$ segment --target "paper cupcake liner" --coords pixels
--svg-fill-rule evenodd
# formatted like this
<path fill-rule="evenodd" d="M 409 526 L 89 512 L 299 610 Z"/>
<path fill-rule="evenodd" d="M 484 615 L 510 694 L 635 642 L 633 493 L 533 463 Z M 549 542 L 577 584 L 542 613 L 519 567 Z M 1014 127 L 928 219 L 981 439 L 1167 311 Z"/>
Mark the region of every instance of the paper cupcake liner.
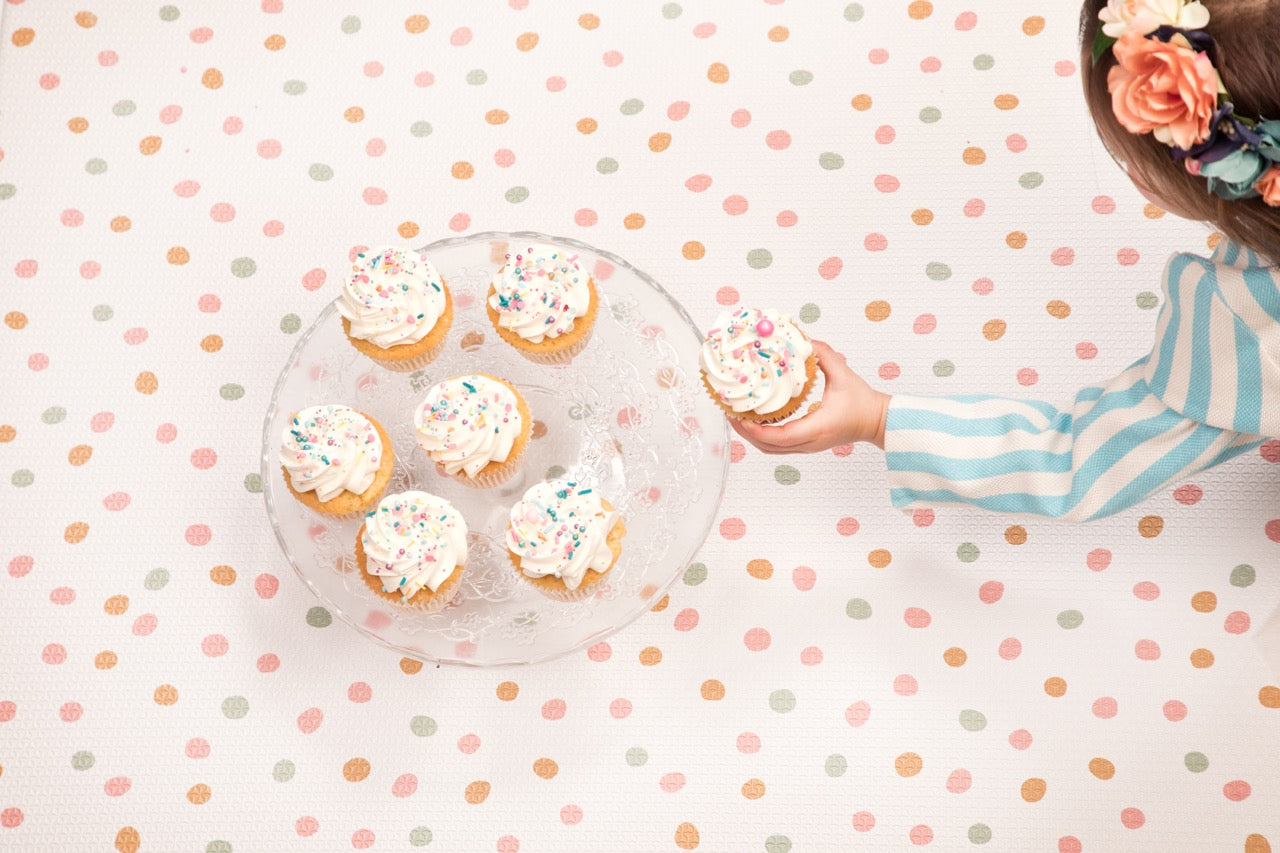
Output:
<path fill-rule="evenodd" d="M 382 600 L 399 607 L 421 613 L 433 613 L 442 610 L 459 596 L 462 587 L 461 578 L 465 571 L 465 566 L 458 566 L 441 584 L 434 593 L 428 588 L 421 589 L 407 600 L 397 591 L 389 593 L 382 589 L 382 576 L 367 572 L 367 560 L 361 544 L 361 537 L 365 529 L 363 524 L 356 538 L 356 570 L 367 587 Z"/>
<path fill-rule="evenodd" d="M 567 365 L 584 349 L 591 339 L 593 330 L 588 330 L 583 336 L 572 344 L 563 348 L 555 350 L 541 350 L 531 351 L 518 347 L 514 347 L 520 354 L 530 361 L 547 366 Z"/>
<path fill-rule="evenodd" d="M 470 477 L 461 472 L 455 475 L 451 475 L 455 481 L 474 488 L 485 489 L 501 485 L 511 479 L 520 468 L 525 451 L 523 449 L 517 454 L 509 455 L 506 461 L 499 466 L 495 467 L 488 466 L 474 477 Z"/>
<path fill-rule="evenodd" d="M 572 590 L 561 587 L 545 587 L 541 585 L 534 585 L 537 590 L 545 596 L 554 600 L 565 602 L 575 602 L 585 600 L 594 596 L 604 576 L 589 584 L 581 585 L 577 588 Z"/>
<path fill-rule="evenodd" d="M 416 356 L 406 359 L 382 359 L 371 355 L 370 358 L 383 368 L 393 372 L 406 373 L 422 369 L 432 362 L 443 352 L 447 336 L 433 347 Z"/>

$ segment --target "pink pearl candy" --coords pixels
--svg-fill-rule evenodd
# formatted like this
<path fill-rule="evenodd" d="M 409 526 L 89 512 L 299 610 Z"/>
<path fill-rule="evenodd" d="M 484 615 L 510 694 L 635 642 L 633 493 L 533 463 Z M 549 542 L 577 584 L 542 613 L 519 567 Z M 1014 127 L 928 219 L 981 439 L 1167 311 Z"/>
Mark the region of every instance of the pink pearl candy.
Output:
<path fill-rule="evenodd" d="M 774 325 L 769 319 L 762 319 L 757 323 L 756 330 L 760 337 L 768 337 L 774 332 Z"/>

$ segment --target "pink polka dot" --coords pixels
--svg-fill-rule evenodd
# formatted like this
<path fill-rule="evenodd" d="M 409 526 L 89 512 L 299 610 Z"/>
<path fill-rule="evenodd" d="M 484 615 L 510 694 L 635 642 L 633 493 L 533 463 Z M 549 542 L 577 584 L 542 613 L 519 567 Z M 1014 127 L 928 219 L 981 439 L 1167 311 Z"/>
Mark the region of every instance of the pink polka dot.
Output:
<path fill-rule="evenodd" d="M 223 201 L 212 206 L 210 210 L 210 217 L 216 222 L 223 223 L 232 221 L 235 217 L 235 208 L 230 204 Z"/>
<path fill-rule="evenodd" d="M 931 623 L 931 616 L 927 610 L 917 607 L 910 607 L 905 610 L 903 618 L 907 625 L 913 628 L 920 629 L 928 627 Z"/>
<path fill-rule="evenodd" d="M 420 71 L 413 77 L 413 82 L 416 87 L 423 88 L 429 87 L 434 83 L 435 79 L 434 75 L 428 71 Z"/>
<path fill-rule="evenodd" d="M 740 108 L 731 113 L 730 122 L 734 128 L 743 128 L 749 125 L 751 121 L 751 114 L 748 110 Z"/>
<path fill-rule="evenodd" d="M 176 439 L 177 433 L 176 426 L 170 423 L 163 423 L 157 427 L 156 436 L 157 442 L 164 444 L 170 443 Z"/>
<path fill-rule="evenodd" d="M 460 27 L 451 32 L 449 40 L 451 45 L 456 46 L 465 46 L 471 42 L 473 34 L 470 28 L 466 27 Z"/>
<path fill-rule="evenodd" d="M 363 71 L 366 77 L 375 78 L 381 76 L 384 71 L 382 63 L 375 61 L 371 61 L 364 64 Z"/>
<path fill-rule="evenodd" d="M 742 461 L 746 455 L 746 447 L 744 443 L 735 439 L 730 441 L 729 454 L 731 463 L 737 463 Z"/>
<path fill-rule="evenodd" d="M 726 213 L 733 216 L 740 215 L 746 212 L 748 208 L 748 203 L 747 199 L 739 195 L 731 195 L 724 199 L 722 206 Z"/>
<path fill-rule="evenodd" d="M 816 582 L 816 572 L 811 568 L 807 566 L 797 566 L 792 573 L 792 581 L 797 590 L 804 591 L 808 591 L 812 590 Z"/>
<path fill-rule="evenodd" d="M 375 137 L 370 139 L 366 144 L 365 149 L 367 156 L 374 157 L 380 157 L 385 153 L 387 146 L 383 139 Z"/>
<path fill-rule="evenodd" d="M 1031 733 L 1025 729 L 1019 729 L 1010 733 L 1008 740 L 1009 744 L 1015 749 L 1020 751 L 1028 749 L 1031 745 L 1033 741 Z"/>
<path fill-rule="evenodd" d="M 1118 705 L 1117 700 L 1112 697 L 1101 697 L 1094 702 L 1092 706 L 1092 711 L 1095 716 L 1101 719 L 1112 719 L 1118 714 Z"/>
<path fill-rule="evenodd" d="M 295 823 L 295 830 L 298 835 L 302 837 L 309 837 L 315 834 L 319 828 L 319 824 L 316 818 L 309 816 L 305 816 L 299 818 Z M 269 0 L 264 0 L 264 2 L 269 2 Z"/>
<path fill-rule="evenodd" d="M 258 657 L 256 664 L 258 671 L 264 673 L 272 673 L 278 670 L 280 664 L 280 660 L 278 656 L 272 653 L 266 653 Z"/>
<path fill-rule="evenodd" d="M 131 781 L 128 777 L 118 776 L 107 780 L 104 784 L 104 791 L 108 796 L 115 797 L 121 796 L 127 793 L 131 787 Z"/>
<path fill-rule="evenodd" d="M 224 133 L 228 135 L 238 135 L 243 129 L 243 120 L 236 116 L 230 116 L 224 120 L 222 127 Z"/>
<path fill-rule="evenodd" d="M 136 636 L 148 636 L 155 631 L 158 624 L 158 619 L 155 614 L 147 613 L 139 616 L 134 622 L 132 626 L 132 633 Z"/>
<path fill-rule="evenodd" d="M 836 529 L 840 536 L 853 536 L 859 531 L 860 525 L 856 518 L 850 517 L 841 517 L 836 524 Z"/>
<path fill-rule="evenodd" d="M 270 160 L 279 157 L 282 152 L 282 144 L 277 139 L 263 139 L 257 143 L 256 149 L 259 157 Z"/>
<path fill-rule="evenodd" d="M 212 533 L 210 528 L 206 525 L 200 524 L 189 525 L 185 532 L 185 538 L 188 543 L 197 547 L 206 545 L 210 541 Z"/>
<path fill-rule="evenodd" d="M 192 41 L 198 44 L 202 44 L 208 42 L 214 35 L 213 31 L 207 27 L 202 27 L 194 29 L 190 32 L 189 36 Z"/>
<path fill-rule="evenodd" d="M 697 610 L 693 608 L 684 608 L 675 616 L 674 623 L 675 630 L 683 632 L 687 632 L 694 629 L 699 624 L 699 614 Z"/>
<path fill-rule="evenodd" d="M 914 696 L 918 691 L 918 683 L 917 679 L 909 674 L 900 674 L 894 678 L 893 685 L 894 692 L 898 695 L 903 696 Z"/>
<path fill-rule="evenodd" d="M 457 743 L 458 749 L 465 754 L 474 754 L 480 747 L 480 740 L 477 735 L 469 733 L 461 737 Z"/>
<path fill-rule="evenodd" d="M 525 9 L 528 5 L 529 0 L 508 0 L 508 5 L 514 10 L 519 11 Z"/>
<path fill-rule="evenodd" d="M 712 180 L 710 176 L 705 174 L 697 174 L 687 179 L 684 184 L 687 189 L 694 192 L 703 192 L 711 186 Z"/>
<path fill-rule="evenodd" d="M 108 431 L 114 423 L 115 417 L 113 413 L 108 411 L 102 411 L 94 415 L 90 422 L 92 431 L 96 433 L 102 433 Z"/>
<path fill-rule="evenodd" d="M 771 645 L 771 634 L 765 629 L 757 627 L 748 630 L 745 634 L 743 640 L 744 644 L 748 650 L 756 652 L 765 650 Z"/>
<path fill-rule="evenodd" d="M 494 155 L 494 160 L 497 165 L 502 168 L 507 168 L 514 164 L 516 159 L 515 154 L 509 149 L 504 148 L 496 151 Z"/>
<path fill-rule="evenodd" d="M 48 356 L 43 353 L 34 353 L 28 357 L 28 365 L 29 369 L 35 372 L 39 372 L 45 370 L 49 365 L 50 361 Z"/>
<path fill-rule="evenodd" d="M 196 195 L 200 189 L 200 184 L 193 180 L 184 180 L 175 185 L 173 189 L 174 193 L 180 197 L 187 198 Z"/>
<path fill-rule="evenodd" d="M 63 225 L 69 227 L 78 227 L 83 224 L 84 216 L 82 212 L 76 209 L 66 209 L 62 211 L 60 218 Z"/>
<path fill-rule="evenodd" d="M 33 259 L 25 259 L 20 261 L 14 266 L 15 274 L 20 278 L 32 278 L 38 273 L 38 262 Z"/>
<path fill-rule="evenodd" d="M 519 841 L 516 837 L 508 835 L 499 838 L 496 847 L 497 853 L 519 853 L 520 847 Z"/>
<path fill-rule="evenodd" d="M 15 718 L 17 707 L 15 703 L 8 700 L 0 702 L 0 722 L 9 722 Z"/>
<path fill-rule="evenodd" d="M 1165 718 L 1171 722 L 1179 722 L 1186 718 L 1188 711 L 1187 705 L 1178 700 L 1168 700 L 1162 707 L 1162 711 Z"/>
<path fill-rule="evenodd" d="M 962 794 L 969 790 L 972 784 L 972 777 L 970 772 L 963 768 L 958 768 L 950 773 L 946 781 L 946 789 L 953 794 Z"/>
<path fill-rule="evenodd" d="M 972 286 L 973 292 L 981 296 L 989 295 L 994 289 L 994 282 L 988 278 L 980 278 L 975 280 Z"/>
<path fill-rule="evenodd" d="M 408 797 L 415 793 L 418 787 L 418 778 L 412 773 L 404 773 L 397 777 L 393 783 L 391 791 L 393 796 L 400 798 Z"/>
<path fill-rule="evenodd" d="M 556 721 L 564 718 L 567 710 L 566 702 L 562 699 L 550 699 L 542 705 L 541 712 L 543 718 L 550 721 Z"/>
<path fill-rule="evenodd" d="M 471 217 L 466 212 L 460 212 L 453 215 L 449 221 L 448 226 L 452 231 L 459 232 L 467 230 L 471 224 Z"/>
<path fill-rule="evenodd" d="M 51 602 L 56 605 L 63 606 L 69 605 L 75 600 L 76 594 L 72 588 L 63 586 L 51 590 L 49 598 Z"/>
<path fill-rule="evenodd" d="M 935 513 L 933 509 L 927 508 L 913 510 L 912 517 L 913 524 L 918 527 L 929 527 L 935 522 Z"/>
<path fill-rule="evenodd" d="M 1248 798 L 1251 793 L 1251 786 L 1246 782 L 1242 780 L 1234 780 L 1224 784 L 1223 789 L 1224 796 L 1229 800 L 1233 802 L 1240 802 Z"/>
<path fill-rule="evenodd" d="M 225 636 L 220 634 L 211 634 L 204 638 L 201 645 L 202 652 L 209 657 L 220 657 L 225 654 L 229 649 L 229 642 Z"/>
<path fill-rule="evenodd" d="M 365 203 L 372 206 L 376 206 L 384 204 L 388 200 L 388 196 L 385 190 L 377 187 L 366 187 L 362 193 L 362 197 Z"/>
<path fill-rule="evenodd" d="M 858 811 L 852 817 L 852 825 L 855 830 L 859 832 L 868 832 L 874 828 L 875 824 L 875 819 L 872 813 L 865 811 Z"/>
<path fill-rule="evenodd" d="M 1004 591 L 1004 586 L 1002 582 L 993 580 L 983 583 L 979 590 L 979 599 L 985 604 L 993 604 L 999 601 L 1003 595 Z"/>
<path fill-rule="evenodd" d="M 801 663 L 806 666 L 815 666 L 821 664 L 824 658 L 823 652 L 819 647 L 813 646 L 809 646 L 802 650 L 800 654 Z"/>
<path fill-rule="evenodd" d="M 557 76 L 552 76 L 547 79 L 545 85 L 548 91 L 555 93 L 563 91 L 567 87 L 567 82 L 563 77 Z"/>
<path fill-rule="evenodd" d="M 1264 524 L 1264 534 L 1271 541 L 1280 543 L 1280 519 L 1272 519 Z"/>
<path fill-rule="evenodd" d="M 624 698 L 620 698 L 612 701 L 609 706 L 610 714 L 614 719 L 623 719 L 630 715 L 633 707 L 630 701 Z"/>
<path fill-rule="evenodd" d="M 263 224 L 262 231 L 265 236 L 274 238 L 280 236 L 284 233 L 285 229 L 284 223 L 278 220 L 270 220 Z"/>
<path fill-rule="evenodd" d="M 1068 60 L 1061 60 L 1055 63 L 1054 69 L 1057 76 L 1064 77 L 1070 77 L 1075 73 L 1076 69 L 1075 63 Z"/>
<path fill-rule="evenodd" d="M 722 537 L 731 541 L 740 539 L 746 534 L 746 527 L 745 523 L 741 518 L 731 517 L 721 521 L 719 527 L 719 532 Z"/>
<path fill-rule="evenodd" d="M 837 277 L 841 272 L 843 268 L 843 263 L 842 259 L 836 256 L 831 256 L 822 261 L 818 267 L 818 273 L 821 278 L 830 281 Z"/>
<path fill-rule="evenodd" d="M 300 713 L 296 721 L 298 729 L 305 734 L 310 734 L 317 730 L 323 722 L 324 716 L 323 711 L 317 707 L 313 707 L 307 709 Z"/>
<path fill-rule="evenodd" d="M 1234 611 L 1225 618 L 1224 628 L 1227 633 L 1238 635 L 1248 631 L 1251 624 L 1251 620 L 1248 614 L 1242 611 Z"/>
<path fill-rule="evenodd" d="M 587 648 L 587 655 L 589 659 L 595 662 L 604 662 L 609 660 L 612 655 L 612 650 L 609 643 L 602 641 Z"/>
<path fill-rule="evenodd" d="M 870 233 L 864 239 L 864 247 L 867 251 L 874 252 L 884 251 L 888 245 L 887 237 L 879 233 Z"/>
<path fill-rule="evenodd" d="M 604 53 L 602 57 L 603 64 L 607 67 L 616 67 L 623 62 L 623 56 L 621 52 L 615 50 L 611 50 Z"/>
<path fill-rule="evenodd" d="M 1106 195 L 1100 195 L 1093 198 L 1091 203 L 1091 207 L 1094 212 L 1103 215 L 1108 215 L 1114 213 L 1116 206 L 1114 199 Z"/>
<path fill-rule="evenodd" d="M 966 32 L 972 30 L 977 24 L 977 15 L 971 11 L 966 11 L 959 14 L 955 21 L 955 29 L 962 32 Z"/>
<path fill-rule="evenodd" d="M 798 223 L 798 216 L 794 211 L 788 210 L 783 210 L 778 213 L 775 220 L 778 226 L 786 228 L 792 227 Z"/>
<path fill-rule="evenodd" d="M 1068 266 L 1075 262 L 1075 253 L 1073 249 L 1069 247 L 1061 247 L 1056 249 L 1051 253 L 1050 260 L 1056 266 Z"/>
<path fill-rule="evenodd" d="M 1037 371 L 1031 368 L 1022 368 L 1017 371 L 1016 378 L 1020 385 L 1027 387 L 1037 384 L 1039 377 Z"/>
<path fill-rule="evenodd" d="M 846 722 L 852 727 L 858 728 L 864 725 L 869 719 L 871 712 L 871 707 L 866 701 L 860 700 L 846 707 L 845 716 Z"/>
<path fill-rule="evenodd" d="M 675 793 L 685 786 L 686 779 L 683 773 L 676 772 L 666 774 L 659 779 L 659 784 L 662 790 L 667 793 Z"/>
<path fill-rule="evenodd" d="M 1135 644 L 1134 651 L 1139 660 L 1150 661 L 1157 660 L 1161 654 L 1160 646 L 1154 640 L 1148 639 L 1142 639 Z"/>
<path fill-rule="evenodd" d="M 686 101 L 680 100 L 671 103 L 667 110 L 667 115 L 670 120 L 675 121 L 679 121 L 685 118 L 689 113 L 691 105 Z"/>
<path fill-rule="evenodd" d="M 105 50 L 98 53 L 98 63 L 104 67 L 111 67 L 118 63 L 119 59 L 118 54 L 111 50 Z"/>
<path fill-rule="evenodd" d="M 25 816 L 19 807 L 9 807 L 0 812 L 0 826 L 7 828 L 15 828 L 21 825 Z"/>
<path fill-rule="evenodd" d="M 1076 345 L 1075 350 L 1077 357 L 1081 360 L 1090 360 L 1096 357 L 1099 351 L 1096 345 L 1091 342 L 1081 342 Z"/>
<path fill-rule="evenodd" d="M 883 193 L 892 193 L 897 191 L 900 187 L 900 180 L 893 175 L 883 174 L 875 176 L 874 185 L 877 190 Z"/>
<path fill-rule="evenodd" d="M 1139 808 L 1130 807 L 1122 810 L 1120 818 L 1123 825 L 1129 829 L 1137 829 L 1142 827 L 1145 822 L 1145 815 Z"/>
<path fill-rule="evenodd" d="M 693 35 L 698 38 L 707 38 L 715 34 L 717 28 L 715 24 L 711 22 L 703 22 L 696 25 L 693 29 Z"/>
<path fill-rule="evenodd" d="M 78 702 L 67 702 L 62 705 L 59 710 L 59 716 L 62 721 L 67 722 L 74 722 L 79 720 L 83 713 L 83 708 Z"/>
<path fill-rule="evenodd" d="M 44 663 L 51 665 L 59 665 L 66 661 L 67 655 L 65 647 L 57 643 L 51 643 L 44 647 L 41 654 L 41 658 Z"/>
<path fill-rule="evenodd" d="M 1117 250 L 1117 262 L 1123 266 L 1132 266 L 1137 264 L 1140 259 L 1140 253 L 1135 249 L 1128 247 Z"/>
<path fill-rule="evenodd" d="M 747 754 L 755 754 L 759 752 L 762 746 L 762 742 L 759 736 L 752 732 L 741 732 L 736 739 L 736 747 L 740 753 Z"/>
<path fill-rule="evenodd" d="M 1086 556 L 1086 564 L 1091 571 L 1097 572 L 1105 570 L 1110 565 L 1112 558 L 1112 554 L 1108 549 L 1102 548 L 1098 548 L 1090 551 Z"/>
<path fill-rule="evenodd" d="M 1059 839 L 1058 846 L 1058 853 L 1082 853 L 1083 849 L 1082 843 L 1075 836 L 1064 836 Z"/>
<path fill-rule="evenodd" d="M 913 845 L 922 846 L 930 844 L 933 839 L 933 831 L 929 826 L 921 824 L 912 828 L 909 833 L 909 837 Z"/>
<path fill-rule="evenodd" d="M 273 14 L 277 14 L 283 11 L 284 7 L 283 0 L 262 0 L 261 9 L 264 13 Z"/>
<path fill-rule="evenodd" d="M 1017 638 L 1011 637 L 1002 640 L 998 648 L 998 655 L 1005 660 L 1014 660 L 1020 656 L 1022 649 L 1022 644 Z"/>
<path fill-rule="evenodd" d="M 868 54 L 868 60 L 871 64 L 878 65 L 886 63 L 889 59 L 889 55 L 888 51 L 882 48 L 874 48 Z"/>
<path fill-rule="evenodd" d="M 844 458 L 850 456 L 854 450 L 854 446 L 851 442 L 844 444 L 836 445 L 829 449 L 831 449 L 832 454 L 839 458 Z"/>
<path fill-rule="evenodd" d="M 887 362 L 878 367 L 878 375 L 882 380 L 889 381 L 898 378 L 902 372 L 899 365 L 893 362 Z"/>
<path fill-rule="evenodd" d="M 19 555 L 11 559 L 8 565 L 8 572 L 11 577 L 16 578 L 21 578 L 30 572 L 34 563 L 33 557 L 26 555 Z"/>
<path fill-rule="evenodd" d="M 1028 145 L 1027 141 L 1021 134 L 1011 134 L 1006 139 L 1006 146 L 1012 153 L 1020 153 L 1026 149 Z"/>
<path fill-rule="evenodd" d="M 723 286 L 717 290 L 716 297 L 717 303 L 721 305 L 734 305 L 739 301 L 740 297 L 739 292 L 734 288 L 730 286 Z"/>
<path fill-rule="evenodd" d="M 348 688 L 347 694 L 349 701 L 359 704 L 368 703 L 372 698 L 372 688 L 368 683 L 361 681 L 357 681 L 350 684 Z"/>
<path fill-rule="evenodd" d="M 60 79 L 58 75 L 53 73 L 43 73 L 39 79 L 39 86 L 47 91 L 55 88 L 60 84 Z"/>
<path fill-rule="evenodd" d="M 196 737 L 188 740 L 185 746 L 185 753 L 187 757 L 194 759 L 201 759 L 206 758 L 210 754 L 211 748 L 209 742 L 203 738 Z"/>
<path fill-rule="evenodd" d="M 560 812 L 560 818 L 564 824 L 570 826 L 578 824 L 583 819 L 583 810 L 578 805 L 570 804 L 563 807 Z"/>
<path fill-rule="evenodd" d="M 1145 601 L 1154 601 L 1159 597 L 1160 591 L 1158 586 L 1154 582 L 1146 581 L 1135 584 L 1132 591 L 1135 597 Z"/>
<path fill-rule="evenodd" d="M 1200 501 L 1203 497 L 1203 490 L 1199 487 L 1193 484 L 1186 484 L 1174 490 L 1173 497 L 1179 503 L 1187 506 L 1194 505 Z"/>
<path fill-rule="evenodd" d="M 374 845 L 376 839 L 375 834 L 372 830 L 365 828 L 360 828 L 352 834 L 351 840 L 352 848 L 360 850 L 368 849 Z"/>
<path fill-rule="evenodd" d="M 942 69 L 942 62 L 938 57 L 930 56 L 923 59 L 920 64 L 921 71 L 925 73 L 935 73 Z"/>
<path fill-rule="evenodd" d="M 791 136 L 786 130 L 772 130 L 767 134 L 765 139 L 767 147 L 773 150 L 784 150 L 790 146 L 792 141 Z"/>
<path fill-rule="evenodd" d="M 326 280 L 326 272 L 320 268 L 313 268 L 303 275 L 302 280 L 303 288 L 309 291 L 314 291 L 322 287 Z"/>
<path fill-rule="evenodd" d="M 925 335 L 929 334 L 936 329 L 937 321 L 935 315 L 926 313 L 919 316 L 913 321 L 913 333 L 920 335 Z"/>
<path fill-rule="evenodd" d="M 1280 440 L 1272 440 L 1262 444 L 1260 448 L 1260 454 L 1263 459 L 1273 464 L 1280 463 Z"/>

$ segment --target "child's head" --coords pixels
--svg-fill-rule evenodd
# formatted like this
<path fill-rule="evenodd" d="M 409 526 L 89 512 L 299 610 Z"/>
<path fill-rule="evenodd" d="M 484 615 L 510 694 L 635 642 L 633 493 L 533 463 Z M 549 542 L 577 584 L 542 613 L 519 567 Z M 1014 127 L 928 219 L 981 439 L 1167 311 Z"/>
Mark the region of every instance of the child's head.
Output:
<path fill-rule="evenodd" d="M 1118 63 L 1114 50 L 1106 49 L 1094 64 L 1092 48 L 1102 25 L 1098 14 L 1109 7 L 1108 20 L 1127 16 L 1146 7 L 1170 7 L 1170 0 L 1130 0 L 1108 4 L 1107 0 L 1084 0 L 1081 19 L 1082 72 L 1085 95 L 1101 139 L 1115 158 L 1123 163 L 1138 186 L 1164 200 L 1171 210 L 1195 219 L 1213 222 L 1228 238 L 1280 261 L 1280 207 L 1271 206 L 1261 197 L 1228 200 L 1210 192 L 1206 176 L 1190 174 L 1185 161 L 1172 157 L 1170 146 L 1151 133 L 1133 133 L 1118 120 L 1107 78 Z M 1211 20 L 1202 29 L 1214 41 L 1209 56 L 1231 98 L 1237 116 L 1254 120 L 1280 120 L 1280 64 L 1274 57 L 1280 42 L 1280 0 L 1202 0 L 1203 11 L 1191 9 L 1185 29 L 1197 29 L 1195 18 L 1207 11 Z"/>

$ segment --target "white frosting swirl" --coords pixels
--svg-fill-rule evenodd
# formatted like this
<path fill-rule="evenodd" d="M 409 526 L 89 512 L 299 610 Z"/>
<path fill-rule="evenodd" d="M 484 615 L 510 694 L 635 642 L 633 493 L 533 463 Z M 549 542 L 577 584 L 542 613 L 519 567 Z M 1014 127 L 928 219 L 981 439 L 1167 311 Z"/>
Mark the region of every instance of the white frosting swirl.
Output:
<path fill-rule="evenodd" d="M 566 479 L 539 483 L 527 490 L 521 501 L 512 506 L 506 540 L 508 549 L 518 558 L 521 571 L 529 577 L 553 576 L 561 579 L 569 590 L 577 589 L 588 569 L 604 573 L 615 559 L 606 539 L 618 520 L 618 512 L 604 508 L 601 498 L 593 490 Z"/>
<path fill-rule="evenodd" d="M 408 491 L 383 497 L 376 510 L 367 514 L 360 543 L 366 555 L 366 573 L 382 578 L 383 591 L 390 594 L 399 591 L 406 600 L 425 587 L 434 592 L 460 566 L 465 565 L 467 553 L 467 526 L 461 514 L 445 499 L 420 491 Z"/>
<path fill-rule="evenodd" d="M 512 331 L 532 343 L 540 343 L 546 338 L 554 339 L 572 330 L 575 319 L 584 316 L 590 305 L 589 275 L 578 263 L 578 254 L 547 244 L 536 244 L 508 257 L 507 263 L 500 268 L 492 281 L 494 291 L 487 303 L 497 314 L 499 326 Z"/>
<path fill-rule="evenodd" d="M 289 427 L 282 435 L 279 459 L 289 476 L 293 488 L 299 492 L 314 491 L 319 500 L 327 501 L 346 491 L 361 494 L 370 487 L 381 462 L 383 451 L 381 437 L 369 419 L 358 411 L 343 405 L 320 405 L 305 409 L 295 414 Z"/>
<path fill-rule="evenodd" d="M 411 250 L 388 246 L 369 250 L 358 254 L 337 304 L 338 312 L 350 322 L 349 334 L 354 338 L 368 341 L 382 348 L 418 342 L 430 332 L 444 311 L 446 305 L 443 280 L 430 261 Z"/>
<path fill-rule="evenodd" d="M 700 355 L 701 366 L 708 383 L 723 403 L 735 412 L 753 411 L 762 414 L 779 410 L 791 399 L 801 393 L 808 380 L 806 362 L 813 352 L 812 345 L 788 316 L 772 309 L 743 309 L 733 313 L 723 312 L 706 336 Z"/>
<path fill-rule="evenodd" d="M 502 462 L 506 460 L 523 428 L 523 420 L 515 393 L 506 384 L 486 376 L 473 374 L 454 377 L 432 387 L 414 415 L 419 444 L 435 462 L 442 464 L 450 476 L 461 471 L 472 478 L 491 461 Z"/>

